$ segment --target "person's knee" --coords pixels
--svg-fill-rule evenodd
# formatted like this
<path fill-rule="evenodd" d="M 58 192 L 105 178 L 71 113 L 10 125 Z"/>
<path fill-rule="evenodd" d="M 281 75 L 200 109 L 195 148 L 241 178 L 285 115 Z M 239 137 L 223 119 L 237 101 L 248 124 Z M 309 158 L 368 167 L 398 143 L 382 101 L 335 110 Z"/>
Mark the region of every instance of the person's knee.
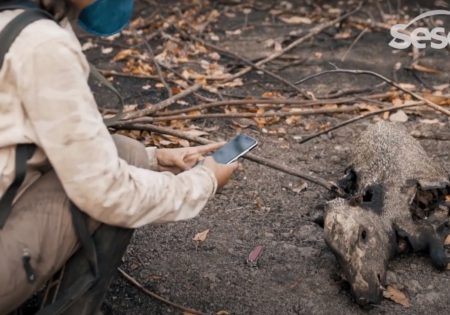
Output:
<path fill-rule="evenodd" d="M 144 145 L 138 141 L 125 136 L 119 135 L 113 135 L 112 137 L 115 143 L 120 158 L 126 161 L 131 165 L 136 166 L 142 168 L 149 168 L 150 164 L 147 152 Z"/>

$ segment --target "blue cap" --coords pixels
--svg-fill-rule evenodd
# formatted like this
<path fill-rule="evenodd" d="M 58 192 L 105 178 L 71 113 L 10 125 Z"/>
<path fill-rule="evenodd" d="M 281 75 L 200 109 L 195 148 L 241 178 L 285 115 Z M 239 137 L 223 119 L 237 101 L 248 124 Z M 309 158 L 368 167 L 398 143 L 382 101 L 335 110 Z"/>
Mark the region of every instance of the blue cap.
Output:
<path fill-rule="evenodd" d="M 78 18 L 78 23 L 82 29 L 89 33 L 100 36 L 109 36 L 118 33 L 128 25 L 132 17 L 134 4 L 134 0 L 97 0 L 82 10 Z"/>

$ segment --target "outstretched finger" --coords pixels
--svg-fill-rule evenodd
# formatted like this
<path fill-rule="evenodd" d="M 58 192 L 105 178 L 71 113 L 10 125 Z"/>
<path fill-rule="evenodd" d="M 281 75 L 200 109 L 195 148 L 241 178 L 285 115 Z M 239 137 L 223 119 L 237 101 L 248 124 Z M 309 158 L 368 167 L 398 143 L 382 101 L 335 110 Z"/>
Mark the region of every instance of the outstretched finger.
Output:
<path fill-rule="evenodd" d="M 209 153 L 218 149 L 222 147 L 227 142 L 218 142 L 216 143 L 208 144 L 206 145 L 198 146 L 194 148 L 197 154 L 198 153 L 204 155 L 204 154 Z"/>

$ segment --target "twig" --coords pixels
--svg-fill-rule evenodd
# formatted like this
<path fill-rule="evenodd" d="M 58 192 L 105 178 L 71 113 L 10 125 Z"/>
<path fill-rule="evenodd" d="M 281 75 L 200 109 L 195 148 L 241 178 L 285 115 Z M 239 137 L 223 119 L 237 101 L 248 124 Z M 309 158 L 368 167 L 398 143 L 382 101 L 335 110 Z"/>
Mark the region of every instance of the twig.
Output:
<path fill-rule="evenodd" d="M 204 40 L 186 32 L 181 32 L 184 36 L 189 38 L 194 41 L 200 42 L 201 44 L 218 52 L 229 57 L 239 60 L 253 68 L 257 70 L 261 71 L 271 77 L 287 85 L 292 88 L 305 97 L 309 98 L 304 91 L 288 80 L 273 72 L 268 70 L 237 54 L 232 52 L 213 44 L 209 43 Z"/>
<path fill-rule="evenodd" d="M 375 86 L 361 88 L 357 88 L 346 90 L 339 90 L 334 93 L 326 95 L 326 98 L 338 98 L 353 94 L 358 94 L 372 92 L 377 89 L 378 89 L 386 85 L 386 81 L 381 83 Z"/>
<path fill-rule="evenodd" d="M 250 160 L 254 162 L 293 176 L 298 177 L 322 187 L 337 194 L 338 196 L 345 197 L 346 195 L 335 183 L 313 175 L 310 175 L 297 169 L 292 169 L 265 158 L 259 157 L 248 152 L 243 158 Z M 122 125 L 118 128 L 129 130 L 142 130 L 170 135 L 176 137 L 201 144 L 208 144 L 214 142 L 200 137 L 189 135 L 183 132 L 169 128 L 147 124 L 128 124 L 126 125 Z"/>
<path fill-rule="evenodd" d="M 313 28 L 309 32 L 309 33 L 301 37 L 290 44 L 281 50 L 256 63 L 257 66 L 261 66 L 275 59 L 296 47 L 302 43 L 306 41 L 320 33 L 326 29 L 342 21 L 360 10 L 362 6 L 362 1 L 356 9 L 337 18 L 331 21 L 324 23 Z M 242 70 L 226 79 L 226 82 L 231 81 L 244 75 L 251 71 L 253 67 L 247 67 Z"/>
<path fill-rule="evenodd" d="M 145 109 L 129 113 L 124 115 L 121 119 L 121 121 L 128 120 L 134 119 L 155 113 L 155 112 L 163 110 L 177 101 L 197 91 L 202 85 L 196 84 L 180 93 L 173 96 L 154 105 Z M 106 125 L 111 126 L 121 122 L 119 121 L 115 121 L 113 122 Z"/>
<path fill-rule="evenodd" d="M 306 116 L 320 114 L 345 113 L 352 112 L 361 109 L 358 105 L 354 106 L 349 106 L 334 108 L 328 108 L 310 109 L 298 111 L 287 112 L 283 112 L 277 111 L 278 112 L 254 113 L 215 113 L 195 115 L 176 115 L 170 116 L 148 117 L 144 117 L 129 121 L 126 123 L 149 123 L 169 121 L 176 120 L 187 120 L 204 119 L 225 118 L 229 119 L 234 118 L 257 118 L 280 117 L 278 118 L 293 116 Z"/>
<path fill-rule="evenodd" d="M 345 98 L 322 99 L 316 100 L 284 99 L 283 98 L 273 99 L 250 99 L 228 100 L 214 102 L 201 104 L 177 110 L 162 112 L 155 113 L 155 116 L 169 116 L 181 114 L 190 112 L 195 111 L 199 111 L 215 107 L 228 106 L 241 106 L 255 104 L 262 105 L 266 104 L 271 105 L 292 105 L 292 107 L 304 107 L 317 105 L 332 104 L 339 104 L 350 103 L 358 100 L 358 97 L 347 97 Z M 371 98 L 384 98 L 389 97 L 392 93 L 386 93 L 374 94 L 367 97 Z"/>
<path fill-rule="evenodd" d="M 135 75 L 137 74 L 119 72 L 112 70 L 101 69 L 97 69 L 100 73 L 106 76 L 116 76 L 132 78 L 145 79 L 159 80 L 159 77 L 154 75 Z"/>
<path fill-rule="evenodd" d="M 338 129 L 345 126 L 360 120 L 373 116 L 386 112 L 396 111 L 397 110 L 405 108 L 423 105 L 426 103 L 422 102 L 415 102 L 417 103 L 386 108 L 371 112 L 361 115 L 345 121 L 335 126 L 322 131 L 307 137 L 298 142 L 302 144 L 307 142 L 322 135 Z"/>
<path fill-rule="evenodd" d="M 180 310 L 184 312 L 186 312 L 190 314 L 201 315 L 206 315 L 208 314 L 189 308 L 185 307 L 181 305 L 170 301 L 147 289 L 133 277 L 124 271 L 120 268 L 118 268 L 119 273 L 129 282 L 139 289 L 147 295 L 164 303 Z"/>
<path fill-rule="evenodd" d="M 431 101 L 420 95 L 408 89 L 404 88 L 399 84 L 378 73 L 372 71 L 362 70 L 344 69 L 336 68 L 338 69 L 324 71 L 316 74 L 311 75 L 300 80 L 295 83 L 300 84 L 305 82 L 311 79 L 327 74 L 338 73 L 345 73 L 359 75 L 368 75 L 376 77 L 384 81 L 402 91 L 405 93 L 410 95 L 421 101 L 425 102 L 427 106 L 428 106 L 439 112 L 446 114 L 448 116 L 450 116 L 450 111 L 447 110 Z"/>
<path fill-rule="evenodd" d="M 342 58 L 341 57 L 341 62 L 344 62 L 347 56 L 356 44 L 364 35 L 368 30 L 368 28 L 365 28 L 364 30 L 360 32 L 360 33 L 352 43 L 344 54 Z"/>
<path fill-rule="evenodd" d="M 157 60 L 156 59 L 152 48 L 146 39 L 143 39 L 143 43 L 147 49 L 147 50 L 149 53 L 151 59 L 157 71 L 159 78 L 161 82 L 164 86 L 168 93 L 168 96 L 171 97 L 173 96 L 172 90 L 165 79 L 160 66 Z M 137 37 L 137 32 L 134 32 L 136 35 Z"/>

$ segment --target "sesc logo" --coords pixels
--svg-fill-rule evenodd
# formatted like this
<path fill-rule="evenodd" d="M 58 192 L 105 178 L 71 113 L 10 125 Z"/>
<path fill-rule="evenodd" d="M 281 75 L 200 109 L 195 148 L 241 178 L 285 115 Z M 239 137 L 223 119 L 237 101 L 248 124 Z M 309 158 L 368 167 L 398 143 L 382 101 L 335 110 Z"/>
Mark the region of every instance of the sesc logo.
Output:
<path fill-rule="evenodd" d="M 445 28 L 441 27 L 436 27 L 431 30 L 424 27 L 419 27 L 411 31 L 407 31 L 408 27 L 420 20 L 428 17 L 440 15 L 450 15 L 450 11 L 442 10 L 434 10 L 422 14 L 417 17 L 408 24 L 397 24 L 391 27 L 390 33 L 393 38 L 389 44 L 392 47 L 396 49 L 407 49 L 412 45 L 418 49 L 422 49 L 426 48 L 428 43 L 433 49 L 443 49 L 450 45 L 450 32 L 447 34 Z"/>

